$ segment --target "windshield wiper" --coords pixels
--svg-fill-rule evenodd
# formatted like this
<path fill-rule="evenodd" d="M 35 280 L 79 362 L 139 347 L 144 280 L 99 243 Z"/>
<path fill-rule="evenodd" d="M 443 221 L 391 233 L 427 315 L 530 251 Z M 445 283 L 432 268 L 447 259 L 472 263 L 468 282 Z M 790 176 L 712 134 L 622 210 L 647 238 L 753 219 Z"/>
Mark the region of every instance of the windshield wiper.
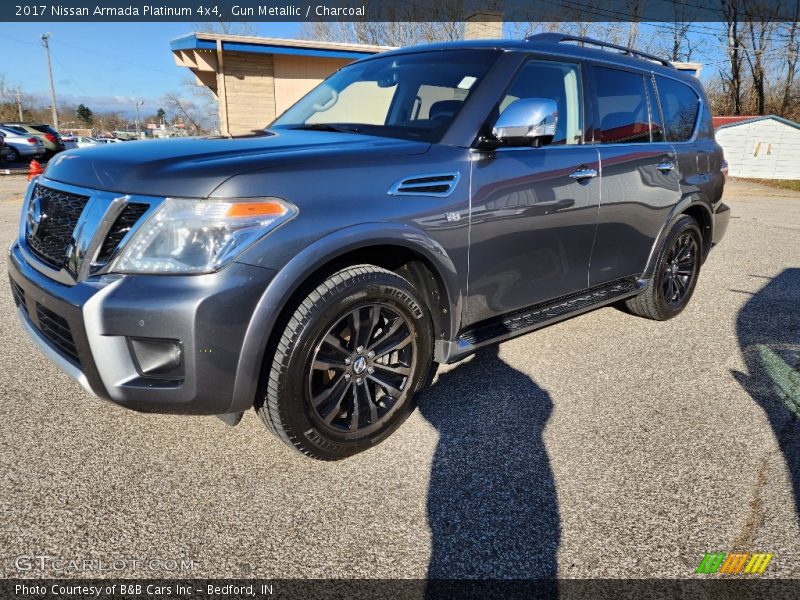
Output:
<path fill-rule="evenodd" d="M 307 130 L 326 131 L 342 133 L 358 133 L 358 129 L 354 127 L 335 125 L 327 123 L 309 123 L 290 127 L 295 130 Z"/>

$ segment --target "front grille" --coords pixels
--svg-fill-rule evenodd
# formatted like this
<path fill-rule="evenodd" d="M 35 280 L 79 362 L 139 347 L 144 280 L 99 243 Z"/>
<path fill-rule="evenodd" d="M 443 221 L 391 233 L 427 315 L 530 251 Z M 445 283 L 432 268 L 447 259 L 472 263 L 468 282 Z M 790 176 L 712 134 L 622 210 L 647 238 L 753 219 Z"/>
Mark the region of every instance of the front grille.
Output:
<path fill-rule="evenodd" d="M 96 259 L 96 263 L 104 263 L 108 261 L 124 237 L 144 214 L 149 208 L 149 204 L 135 203 L 129 203 L 116 219 L 103 243 Z"/>
<path fill-rule="evenodd" d="M 38 202 L 41 219 L 35 234 L 31 232 L 30 224 L 26 229 L 26 242 L 29 249 L 44 262 L 55 269 L 61 269 L 66 263 L 68 248 L 72 241 L 74 231 L 83 210 L 88 200 L 88 197 L 61 191 L 37 184 L 33 192 L 31 202 Z"/>
<path fill-rule="evenodd" d="M 36 303 L 36 310 L 38 321 L 38 327 L 45 337 L 50 341 L 78 366 L 80 366 L 80 362 L 72 334 L 69 325 L 65 319 L 59 315 L 38 303 Z"/>

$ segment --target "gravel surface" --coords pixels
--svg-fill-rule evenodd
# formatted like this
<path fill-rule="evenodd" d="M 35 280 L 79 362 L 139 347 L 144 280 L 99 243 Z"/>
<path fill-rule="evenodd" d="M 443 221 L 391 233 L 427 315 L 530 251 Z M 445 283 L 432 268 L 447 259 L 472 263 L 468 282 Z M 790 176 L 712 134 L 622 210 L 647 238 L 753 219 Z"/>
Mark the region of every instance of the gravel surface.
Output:
<path fill-rule="evenodd" d="M 800 578 L 800 457 L 800 426 L 788 417 L 800 394 L 780 364 L 800 365 L 800 194 L 733 182 L 725 195 L 734 212 L 726 239 L 711 253 L 689 308 L 675 320 L 655 324 L 608 307 L 514 340 L 455 365 L 440 368 L 434 384 L 420 397 L 420 409 L 382 446 L 341 463 L 309 461 L 271 437 L 251 411 L 235 429 L 216 419 L 138 414 L 92 398 L 45 359 L 24 336 L 16 320 L 8 284 L 0 285 L 0 458 L 1 471 L 0 572 L 3 576 L 91 575 L 47 569 L 18 572 L 17 555 L 48 555 L 69 560 L 127 560 L 123 576 L 172 575 L 164 570 L 141 571 L 130 561 L 191 559 L 198 577 L 532 577 L 691 577 L 705 551 L 742 549 L 775 553 L 766 575 Z M 0 245 L 6 249 L 16 233 L 24 178 L 0 177 Z"/>

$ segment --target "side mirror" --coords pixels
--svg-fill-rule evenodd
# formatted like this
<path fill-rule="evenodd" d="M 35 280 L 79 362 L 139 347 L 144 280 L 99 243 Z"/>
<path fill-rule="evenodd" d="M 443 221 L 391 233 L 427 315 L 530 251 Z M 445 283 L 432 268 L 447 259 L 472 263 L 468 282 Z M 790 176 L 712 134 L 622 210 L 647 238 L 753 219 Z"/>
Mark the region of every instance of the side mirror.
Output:
<path fill-rule="evenodd" d="M 536 147 L 550 143 L 555 133 L 558 117 L 557 105 L 552 99 L 536 98 L 520 98 L 507 106 L 495 123 L 492 130 L 494 137 L 504 145 L 523 145 Z"/>

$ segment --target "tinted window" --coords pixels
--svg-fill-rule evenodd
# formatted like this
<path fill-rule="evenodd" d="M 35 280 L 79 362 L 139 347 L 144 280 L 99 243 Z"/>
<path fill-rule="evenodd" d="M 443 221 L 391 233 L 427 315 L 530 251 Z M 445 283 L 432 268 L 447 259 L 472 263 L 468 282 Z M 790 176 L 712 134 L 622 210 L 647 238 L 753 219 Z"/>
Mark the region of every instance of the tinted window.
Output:
<path fill-rule="evenodd" d="M 699 99 L 695 92 L 688 86 L 672 79 L 656 76 L 659 97 L 665 122 L 668 141 L 687 141 L 692 137 L 699 110 Z"/>
<path fill-rule="evenodd" d="M 557 103 L 558 116 L 553 144 L 581 144 L 583 119 L 580 72 L 576 65 L 535 60 L 527 62 L 499 106 L 500 114 L 513 102 L 521 98 L 540 98 L 551 99 Z"/>
<path fill-rule="evenodd" d="M 598 125 L 595 135 L 595 140 L 604 143 L 641 143 L 650 142 L 650 125 L 644 76 L 637 74 L 619 70 L 595 67 L 595 75 L 597 98 Z"/>

